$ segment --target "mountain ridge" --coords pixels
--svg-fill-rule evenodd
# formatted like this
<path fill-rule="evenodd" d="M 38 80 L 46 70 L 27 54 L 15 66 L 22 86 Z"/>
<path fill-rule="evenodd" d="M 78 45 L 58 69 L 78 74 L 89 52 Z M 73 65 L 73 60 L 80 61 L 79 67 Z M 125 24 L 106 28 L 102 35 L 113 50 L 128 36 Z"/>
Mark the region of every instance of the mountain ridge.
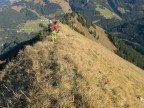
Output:
<path fill-rule="evenodd" d="M 94 42 L 71 29 L 66 25 L 59 23 L 59 31 L 56 42 L 54 43 L 50 41 L 46 40 L 39 42 L 32 46 L 26 46 L 24 50 L 19 52 L 18 56 L 8 63 L 2 72 L 0 76 L 0 97 L 0 104 L 3 107 L 28 107 L 32 108 L 47 107 L 67 107 L 71 108 L 76 107 L 89 108 L 95 108 L 96 105 L 99 108 L 105 107 L 116 108 L 127 107 L 136 108 L 134 107 L 142 108 L 144 105 L 141 99 L 144 95 L 143 87 L 144 83 L 144 71 L 123 59 L 121 58 L 98 43 Z"/>

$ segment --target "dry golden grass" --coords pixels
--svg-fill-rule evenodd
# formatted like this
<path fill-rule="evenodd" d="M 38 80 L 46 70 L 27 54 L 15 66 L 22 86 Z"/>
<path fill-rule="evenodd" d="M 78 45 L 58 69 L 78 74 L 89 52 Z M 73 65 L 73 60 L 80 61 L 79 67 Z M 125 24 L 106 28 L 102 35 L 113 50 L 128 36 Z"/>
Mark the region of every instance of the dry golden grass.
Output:
<path fill-rule="evenodd" d="M 96 26 L 96 30 L 97 34 L 99 37 L 99 42 L 104 46 L 110 50 L 112 51 L 116 51 L 117 49 L 112 43 L 109 39 L 106 33 L 105 34 L 105 30 L 98 26 Z"/>
<path fill-rule="evenodd" d="M 59 23 L 59 31 L 57 38 L 56 43 L 46 40 L 46 41 L 36 43 L 34 46 L 27 46 L 24 51 L 20 51 L 16 59 L 10 62 L 3 71 L 6 74 L 0 79 L 0 83 L 9 72 L 16 67 L 18 68 L 17 70 L 24 68 L 27 73 L 31 75 L 33 73 L 35 80 L 31 86 L 29 91 L 24 91 L 20 92 L 14 91 L 19 97 L 23 95 L 28 102 L 26 105 L 31 108 L 93 108 L 144 108 L 144 103 L 137 98 L 144 95 L 144 71 L 116 55 L 112 52 L 107 49 L 100 44 L 93 41 L 72 30 L 67 26 Z M 6 103 L 10 106 L 12 104 Z M 21 70 L 16 73 L 22 72 Z M 26 65 L 28 67 L 23 67 Z"/>
<path fill-rule="evenodd" d="M 97 107 L 98 108 L 120 108 L 124 107 L 137 108 L 142 108 L 144 107 L 144 103 L 143 103 L 139 100 L 138 100 L 137 96 L 144 96 L 144 81 L 143 77 L 144 75 L 144 71 L 140 69 L 128 62 L 119 57 L 102 46 L 101 45 L 94 42 L 85 38 L 85 37 L 81 36 L 77 33 L 74 33 L 66 27 L 62 26 L 60 37 L 62 39 L 58 39 L 58 42 L 62 43 L 58 46 L 59 51 L 61 51 L 61 56 L 60 58 L 66 54 L 67 56 L 76 68 L 77 70 L 77 74 L 79 74 L 82 78 L 77 77 L 79 78 L 76 79 L 78 87 L 78 91 L 83 97 L 87 102 L 91 108 L 95 108 L 96 105 Z"/>
<path fill-rule="evenodd" d="M 74 22 L 75 22 L 75 26 L 82 32 L 84 32 L 85 36 L 90 39 L 92 40 L 100 43 L 107 48 L 112 51 L 116 51 L 117 49 L 112 43 L 109 39 L 106 33 L 105 34 L 105 30 L 98 26 L 96 26 L 96 29 L 92 27 L 90 28 L 93 32 L 95 30 L 96 31 L 96 35 L 98 35 L 95 37 L 99 37 L 98 41 L 96 38 L 95 39 L 93 35 L 89 33 L 89 31 L 86 27 L 82 26 L 82 24 L 78 22 L 77 17 L 79 16 L 75 15 L 77 16 L 71 20 Z"/>

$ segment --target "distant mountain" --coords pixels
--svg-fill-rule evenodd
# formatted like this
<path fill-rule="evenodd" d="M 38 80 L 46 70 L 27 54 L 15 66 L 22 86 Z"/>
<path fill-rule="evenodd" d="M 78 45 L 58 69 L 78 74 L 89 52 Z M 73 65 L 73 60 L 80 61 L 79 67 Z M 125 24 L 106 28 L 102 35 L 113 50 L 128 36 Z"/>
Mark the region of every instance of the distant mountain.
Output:
<path fill-rule="evenodd" d="M 142 18 L 144 15 L 144 6 L 143 8 L 144 1 L 142 0 L 70 0 L 70 5 L 73 11 L 78 11 L 86 15 L 92 20 L 96 23 L 107 29 L 111 28 L 112 27 L 120 24 L 121 23 L 133 20 L 140 18 Z"/>
<path fill-rule="evenodd" d="M 0 7 L 3 7 L 12 5 L 13 3 L 21 1 L 22 0 L 0 0 Z"/>
<path fill-rule="evenodd" d="M 10 1 L 8 0 L 0 0 L 0 7 L 4 7 L 5 6 L 10 5 Z"/>
<path fill-rule="evenodd" d="M 49 0 L 32 0 L 34 1 L 28 0 L 30 1 L 26 0 L 22 0 L 24 1 L 20 1 L 13 4 L 13 6 L 23 7 L 26 8 L 34 10 L 39 14 L 44 16 L 50 19 L 58 19 L 65 14 L 64 13 L 64 12 L 61 6 L 62 5 L 60 5 L 56 3 L 54 3 Z"/>
<path fill-rule="evenodd" d="M 121 16 L 123 19 L 128 20 L 134 20 L 140 18 L 144 16 L 144 6 L 143 8 L 144 1 L 142 0 L 108 0 L 109 5 L 110 5 L 114 12 Z"/>
<path fill-rule="evenodd" d="M 62 1 L 57 0 L 10 0 L 11 3 L 14 3 L 13 5 L 14 6 L 26 6 L 26 8 L 30 8 L 36 11 L 41 14 L 47 16 L 45 17 L 53 19 L 58 19 L 62 17 L 64 14 L 65 13 L 73 11 L 78 11 L 86 15 L 87 16 L 95 23 L 106 29 L 113 27 L 128 21 L 134 20 L 140 18 L 144 16 L 144 6 L 143 8 L 144 1 L 142 0 L 125 0 L 127 1 L 121 0 L 104 0 L 106 1 L 98 0 L 60 0 Z M 16 1 L 20 1 L 18 2 Z"/>
<path fill-rule="evenodd" d="M 111 30 L 112 32 L 116 33 L 116 34 L 121 40 L 126 42 L 128 44 L 132 46 L 134 47 L 132 48 L 136 48 L 135 49 L 143 54 L 144 54 L 144 18 L 140 18 L 142 19 L 139 19 L 125 23 L 116 27 Z"/>
<path fill-rule="evenodd" d="M 111 27 L 113 27 L 113 25 L 119 25 L 119 24 L 122 20 L 122 18 L 114 12 L 111 8 L 108 3 L 108 1 L 96 0 L 70 0 L 70 5 L 73 11 L 77 11 L 82 13 L 90 18 L 90 20 L 91 20 L 95 23 L 104 28 L 107 29 Z"/>

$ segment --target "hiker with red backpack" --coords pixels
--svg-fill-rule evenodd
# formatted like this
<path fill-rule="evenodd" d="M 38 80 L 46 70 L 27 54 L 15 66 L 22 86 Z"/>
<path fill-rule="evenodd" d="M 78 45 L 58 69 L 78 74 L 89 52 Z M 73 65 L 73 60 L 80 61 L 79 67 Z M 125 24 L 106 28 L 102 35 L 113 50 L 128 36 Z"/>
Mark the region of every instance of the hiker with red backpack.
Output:
<path fill-rule="evenodd" d="M 57 28 L 56 24 L 54 24 L 50 19 L 49 21 L 48 30 L 49 30 L 51 37 L 52 41 L 55 42 L 56 38 L 56 32 Z"/>

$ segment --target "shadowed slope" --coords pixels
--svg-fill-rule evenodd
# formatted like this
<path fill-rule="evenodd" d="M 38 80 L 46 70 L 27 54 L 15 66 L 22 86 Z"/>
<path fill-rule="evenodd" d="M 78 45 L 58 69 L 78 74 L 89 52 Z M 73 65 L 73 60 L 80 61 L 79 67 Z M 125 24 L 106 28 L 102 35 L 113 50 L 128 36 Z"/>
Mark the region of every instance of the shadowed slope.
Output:
<path fill-rule="evenodd" d="M 41 108 L 39 107 L 46 108 L 76 108 L 128 108 L 144 108 L 144 103 L 138 98 L 144 96 L 144 71 L 135 66 L 119 57 L 112 52 L 107 49 L 99 44 L 87 38 L 72 30 L 65 25 L 59 24 L 60 30 L 56 43 L 53 43 L 49 41 L 38 42 L 33 46 L 27 46 L 24 51 L 20 51 L 17 57 L 10 62 L 2 72 L 0 76 L 0 105 L 4 107 L 20 107 Z"/>

